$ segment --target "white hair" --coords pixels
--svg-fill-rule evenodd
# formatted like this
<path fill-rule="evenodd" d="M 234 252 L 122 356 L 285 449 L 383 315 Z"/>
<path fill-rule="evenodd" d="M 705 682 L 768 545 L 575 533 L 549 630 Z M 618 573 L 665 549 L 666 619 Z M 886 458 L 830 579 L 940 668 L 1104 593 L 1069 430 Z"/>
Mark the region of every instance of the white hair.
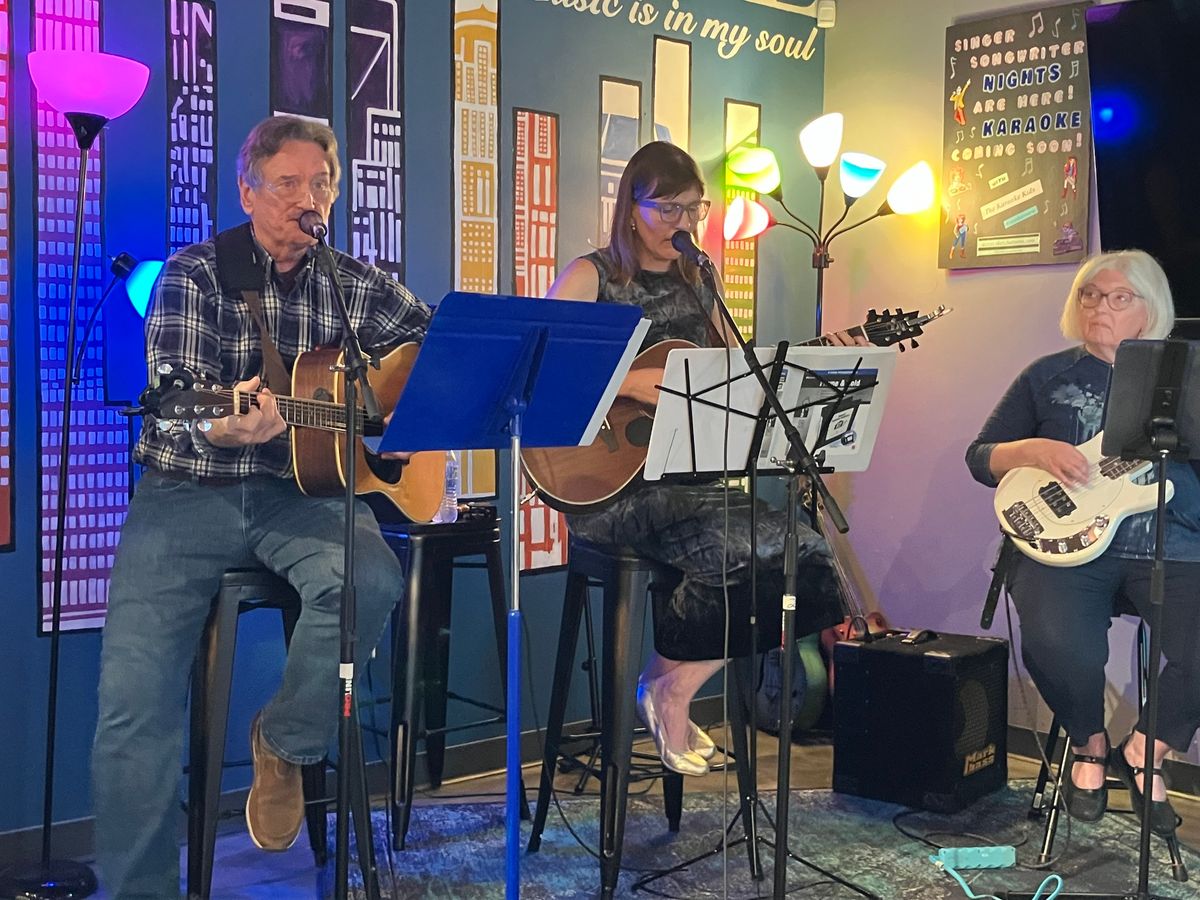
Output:
<path fill-rule="evenodd" d="M 1144 302 L 1147 310 L 1147 323 L 1140 337 L 1145 339 L 1158 340 L 1168 336 L 1174 325 L 1175 313 L 1170 286 L 1162 267 L 1154 257 L 1142 250 L 1123 250 L 1095 254 L 1080 264 L 1064 304 L 1059 329 L 1068 340 L 1083 340 L 1083 335 L 1080 327 L 1078 297 L 1080 289 L 1089 282 L 1102 270 L 1112 270 L 1121 273 Z"/>

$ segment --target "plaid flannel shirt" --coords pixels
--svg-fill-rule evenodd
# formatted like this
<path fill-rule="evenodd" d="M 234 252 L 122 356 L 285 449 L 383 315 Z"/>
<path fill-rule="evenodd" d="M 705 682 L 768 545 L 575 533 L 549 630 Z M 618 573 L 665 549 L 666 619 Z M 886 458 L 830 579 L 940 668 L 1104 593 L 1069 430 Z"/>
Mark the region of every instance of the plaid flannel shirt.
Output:
<path fill-rule="evenodd" d="M 211 240 L 182 249 L 168 260 L 158 281 L 145 328 L 148 371 L 151 384 L 157 383 L 159 365 L 184 366 L 204 380 L 228 386 L 262 373 L 261 340 L 249 309 L 242 297 L 222 293 L 217 274 L 215 242 Z M 257 258 L 262 260 L 265 285 L 260 298 L 269 331 L 289 371 L 299 353 L 321 346 L 339 346 L 342 328 L 328 274 L 316 268 L 316 253 L 311 251 L 302 264 L 289 297 L 281 297 L 273 275 L 275 261 L 257 244 Z M 222 449 L 208 442 L 197 427 L 164 432 L 147 423 L 134 450 L 135 461 L 160 470 L 195 477 L 244 477 L 252 475 L 291 476 L 290 431 L 261 445 Z M 432 311 L 406 288 L 378 269 L 333 249 L 351 320 L 366 351 L 378 353 L 424 336 Z"/>

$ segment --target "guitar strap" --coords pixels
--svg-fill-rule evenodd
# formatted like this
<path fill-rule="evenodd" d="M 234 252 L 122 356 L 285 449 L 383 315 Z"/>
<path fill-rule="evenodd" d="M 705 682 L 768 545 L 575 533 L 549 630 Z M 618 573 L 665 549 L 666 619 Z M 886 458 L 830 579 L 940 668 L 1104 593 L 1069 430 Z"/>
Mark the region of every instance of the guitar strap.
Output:
<path fill-rule="evenodd" d="M 291 379 L 280 353 L 269 333 L 261 301 L 261 293 L 264 287 L 263 267 L 257 256 L 257 248 L 251 232 L 251 224 L 247 223 L 218 233 L 215 237 L 217 274 L 223 292 L 233 295 L 240 295 L 248 307 L 259 333 L 263 360 L 263 384 L 277 395 L 291 395 Z"/>

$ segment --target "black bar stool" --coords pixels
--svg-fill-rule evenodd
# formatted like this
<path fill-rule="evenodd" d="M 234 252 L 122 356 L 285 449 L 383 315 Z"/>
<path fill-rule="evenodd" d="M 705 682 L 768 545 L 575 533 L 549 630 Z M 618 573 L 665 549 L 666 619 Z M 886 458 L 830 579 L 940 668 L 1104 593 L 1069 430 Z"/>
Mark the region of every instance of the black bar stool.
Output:
<path fill-rule="evenodd" d="M 482 556 L 487 571 L 502 696 L 507 684 L 507 606 L 499 524 L 493 507 L 472 507 L 458 522 L 434 524 L 399 523 L 382 525 L 383 536 L 404 563 L 407 581 L 403 615 L 398 607 L 392 612 L 393 668 L 391 715 L 392 777 L 388 797 L 393 809 L 392 848 L 403 851 L 410 820 L 414 790 L 417 741 L 423 739 L 431 787 L 438 788 L 443 780 L 446 735 L 451 732 L 505 721 L 505 709 L 448 691 L 450 636 L 454 572 L 463 557 Z M 491 712 L 490 717 L 451 727 L 446 726 L 447 701 L 451 699 Z M 529 819 L 527 806 L 522 807 L 522 819 Z"/>
<path fill-rule="evenodd" d="M 681 578 L 678 571 L 638 555 L 629 547 L 603 547 L 572 537 L 569 549 L 568 576 L 547 725 L 539 793 L 527 852 L 538 852 L 550 802 L 553 780 L 562 744 L 579 736 L 563 735 L 563 727 L 581 620 L 590 583 L 597 583 L 603 590 L 603 667 L 600 727 L 601 751 L 600 849 L 601 895 L 613 897 L 620 872 L 628 789 L 631 778 L 636 692 L 642 632 L 650 586 L 669 589 Z M 662 769 L 664 802 L 669 831 L 678 831 L 682 809 L 683 775 Z M 733 754 L 737 760 L 748 760 L 746 731 L 740 703 L 731 703 Z M 746 765 L 737 766 L 743 813 L 747 814 L 754 788 Z M 753 840 L 748 842 L 753 861 L 756 850 Z M 744 667 L 735 667 L 735 679 Z"/>
<path fill-rule="evenodd" d="M 1059 801 L 1059 782 L 1043 760 L 1040 768 L 1028 817 L 1037 820 L 1045 813 L 1046 822 L 1037 863 L 1044 864 L 1052 859 L 1058 824 L 1062 811 Z M 1056 761 L 1064 778 L 1069 778 L 1071 761 L 1070 742 L 1056 715 L 1048 731 L 1044 746 L 1045 760 Z M 1137 633 L 1137 651 L 1139 663 L 1139 708 L 1144 701 L 1148 675 L 1147 670 L 1149 656 L 1147 623 L 1141 621 Z M 1188 873 L 1181 854 L 1177 836 L 1173 833 L 1163 839 L 1167 845 L 1174 880 L 1185 883 L 1188 879 Z M 1110 790 L 1125 790 L 1124 783 L 1111 775 L 1106 782 Z"/>
<path fill-rule="evenodd" d="M 219 801 L 239 615 L 257 609 L 276 609 L 282 614 L 285 642 L 289 644 L 300 614 L 301 600 L 292 586 L 284 579 L 262 568 L 239 568 L 225 571 L 203 632 L 193 666 L 190 719 L 187 884 L 188 898 L 210 897 Z M 324 867 L 327 859 L 325 762 L 302 766 L 307 829 L 317 868 Z M 356 764 L 349 767 L 352 811 L 359 848 L 372 847 L 361 736 L 357 727 L 351 732 Z M 373 851 L 361 862 L 378 892 Z"/>

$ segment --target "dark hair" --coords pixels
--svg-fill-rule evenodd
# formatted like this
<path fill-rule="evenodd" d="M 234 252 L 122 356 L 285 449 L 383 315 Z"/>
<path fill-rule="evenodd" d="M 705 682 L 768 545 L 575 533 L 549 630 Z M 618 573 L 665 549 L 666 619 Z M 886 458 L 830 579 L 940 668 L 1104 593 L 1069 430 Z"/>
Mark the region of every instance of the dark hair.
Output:
<path fill-rule="evenodd" d="M 642 146 L 630 159 L 622 175 L 617 191 L 608 245 L 599 251 L 612 268 L 612 276 L 619 284 L 628 284 L 641 268 L 637 247 L 638 240 L 633 227 L 635 213 L 634 206 L 639 201 L 662 197 L 673 197 L 691 188 L 706 189 L 698 164 L 685 151 L 668 142 L 655 141 Z M 699 283 L 699 273 L 696 266 L 681 257 L 675 263 L 678 274 L 691 284 Z"/>

